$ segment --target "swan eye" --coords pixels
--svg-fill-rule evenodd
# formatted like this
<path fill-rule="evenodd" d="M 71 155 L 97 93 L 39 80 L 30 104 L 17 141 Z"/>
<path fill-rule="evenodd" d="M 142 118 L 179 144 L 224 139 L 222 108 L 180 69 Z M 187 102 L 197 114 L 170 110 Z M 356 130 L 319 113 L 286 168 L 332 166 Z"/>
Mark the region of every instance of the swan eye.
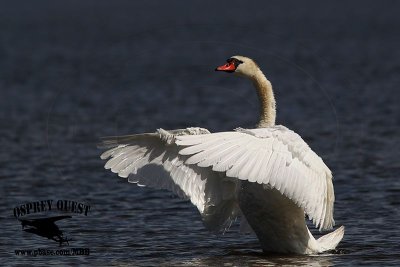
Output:
<path fill-rule="evenodd" d="M 233 64 L 234 64 L 235 68 L 237 68 L 240 64 L 244 63 L 244 62 L 238 59 L 234 58 L 231 58 L 227 60 L 228 63 Z"/>

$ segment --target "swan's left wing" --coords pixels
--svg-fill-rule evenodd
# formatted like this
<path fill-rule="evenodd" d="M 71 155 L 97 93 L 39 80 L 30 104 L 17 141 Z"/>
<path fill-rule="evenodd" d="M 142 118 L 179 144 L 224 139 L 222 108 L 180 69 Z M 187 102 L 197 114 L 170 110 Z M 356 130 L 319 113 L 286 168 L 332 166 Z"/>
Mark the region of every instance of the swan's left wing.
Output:
<path fill-rule="evenodd" d="M 177 146 L 175 140 L 177 136 L 190 135 L 200 135 L 209 133 L 208 130 L 200 128 L 188 128 L 186 129 L 171 130 L 167 131 L 160 128 L 156 133 L 149 133 L 125 136 L 105 137 L 99 147 L 109 149 L 101 155 L 101 159 L 108 159 L 105 168 L 117 173 L 120 177 L 127 178 L 129 182 L 144 186 L 155 188 L 168 190 L 185 199 L 189 199 L 198 209 L 203 219 L 204 224 L 209 230 L 216 231 L 224 230 L 229 227 L 232 222 L 237 216 L 239 212 L 236 201 L 236 191 L 237 181 L 226 177 L 223 174 L 213 171 L 209 168 L 201 168 L 197 166 L 183 164 L 187 157 L 179 155 Z"/>
<path fill-rule="evenodd" d="M 306 212 L 315 225 L 321 229 L 330 229 L 334 226 L 333 210 L 334 195 L 332 181 L 332 174 L 320 157 L 313 152 L 300 136 L 283 126 L 275 126 L 270 128 L 250 129 L 239 129 L 234 132 L 225 132 L 193 136 L 176 136 L 176 142 L 180 148 L 180 154 L 190 157 L 184 162 L 188 165 L 196 165 L 200 167 L 210 167 L 217 172 L 225 172 L 226 176 L 259 183 L 267 187 L 275 188 L 284 195 L 291 199 Z"/>

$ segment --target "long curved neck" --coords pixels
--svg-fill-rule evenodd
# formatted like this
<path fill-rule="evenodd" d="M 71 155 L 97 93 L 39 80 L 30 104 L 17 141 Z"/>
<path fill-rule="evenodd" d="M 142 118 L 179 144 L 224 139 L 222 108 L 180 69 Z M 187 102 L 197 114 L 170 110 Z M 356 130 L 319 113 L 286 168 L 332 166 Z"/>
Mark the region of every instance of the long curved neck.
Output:
<path fill-rule="evenodd" d="M 276 115 L 276 104 L 273 91 L 272 86 L 269 80 L 264 75 L 261 70 L 257 69 L 256 73 L 251 78 L 257 90 L 261 106 L 260 115 L 259 121 L 257 125 L 258 128 L 270 127 L 275 125 Z"/>

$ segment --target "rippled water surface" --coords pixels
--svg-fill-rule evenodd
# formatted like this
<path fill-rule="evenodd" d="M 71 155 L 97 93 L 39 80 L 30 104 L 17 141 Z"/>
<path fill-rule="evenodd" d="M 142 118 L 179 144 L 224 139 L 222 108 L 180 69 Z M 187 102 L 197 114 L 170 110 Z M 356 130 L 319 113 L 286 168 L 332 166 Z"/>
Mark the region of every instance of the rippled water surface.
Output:
<path fill-rule="evenodd" d="M 87 265 L 242 266 L 284 265 L 303 266 L 345 266 L 368 265 L 383 266 L 400 264 L 400 153 L 399 138 L 400 113 L 399 106 L 400 37 L 399 4 L 393 1 L 370 1 L 330 3 L 285 1 L 281 2 L 194 2 L 189 5 L 173 1 L 147 1 L 140 3 L 132 1 L 15 1 L 2 5 L 0 12 L 0 133 L 1 139 L 0 162 L 1 224 L 0 265 Z M 298 132 L 325 161 L 333 171 L 336 196 L 335 217 L 337 225 L 346 225 L 346 234 L 335 253 L 315 256 L 295 256 L 263 255 L 255 236 L 239 236 L 237 224 L 222 236 L 211 234 L 204 229 L 197 211 L 189 202 L 178 199 L 167 192 L 137 187 L 104 170 L 96 144 L 100 136 L 150 132 L 161 127 L 166 129 L 199 126 L 215 131 L 229 130 L 238 127 L 254 127 L 257 118 L 258 104 L 254 90 L 247 81 L 212 71 L 217 66 L 234 54 L 242 54 L 256 59 L 274 86 L 278 105 L 278 122 Z M 47 199 L 83 202 L 92 206 L 87 216 L 77 214 L 56 223 L 72 241 L 61 248 L 90 248 L 90 256 L 15 256 L 15 249 L 59 249 L 57 242 L 21 230 L 21 224 L 14 218 L 13 208 L 25 203 Z"/>

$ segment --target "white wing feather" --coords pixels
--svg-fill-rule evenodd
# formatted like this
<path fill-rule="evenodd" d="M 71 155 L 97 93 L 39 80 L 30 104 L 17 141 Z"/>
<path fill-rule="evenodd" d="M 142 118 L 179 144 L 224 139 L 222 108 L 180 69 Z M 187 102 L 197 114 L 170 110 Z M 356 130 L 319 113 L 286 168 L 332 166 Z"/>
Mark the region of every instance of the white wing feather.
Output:
<path fill-rule="evenodd" d="M 226 172 L 226 176 L 263 184 L 267 187 L 273 187 L 292 200 L 299 206 L 303 208 L 305 212 L 313 222 L 320 230 L 332 228 L 334 224 L 333 215 L 333 208 L 334 196 L 331 172 L 319 156 L 314 153 L 298 134 L 282 126 L 275 126 L 270 128 L 250 129 L 239 129 L 235 132 L 226 132 L 193 136 L 176 136 L 176 143 L 181 149 L 179 153 L 190 157 L 184 163 L 190 165 L 195 164 L 200 167 L 211 167 L 214 172 Z"/>
<path fill-rule="evenodd" d="M 237 180 L 228 178 L 221 174 L 213 171 L 209 168 L 202 168 L 195 165 L 189 165 L 183 164 L 187 157 L 179 155 L 177 146 L 175 143 L 175 137 L 182 135 L 202 136 L 210 131 L 200 128 L 187 128 L 187 129 L 167 131 L 160 129 L 156 133 L 152 133 L 114 137 L 105 137 L 99 147 L 109 149 L 101 155 L 101 159 L 108 159 L 105 168 L 117 173 L 120 177 L 127 178 L 129 182 L 144 186 L 168 190 L 183 198 L 188 198 L 197 207 L 201 214 L 206 227 L 213 231 L 225 230 L 238 215 L 239 211 L 237 206 L 236 193 Z"/>

